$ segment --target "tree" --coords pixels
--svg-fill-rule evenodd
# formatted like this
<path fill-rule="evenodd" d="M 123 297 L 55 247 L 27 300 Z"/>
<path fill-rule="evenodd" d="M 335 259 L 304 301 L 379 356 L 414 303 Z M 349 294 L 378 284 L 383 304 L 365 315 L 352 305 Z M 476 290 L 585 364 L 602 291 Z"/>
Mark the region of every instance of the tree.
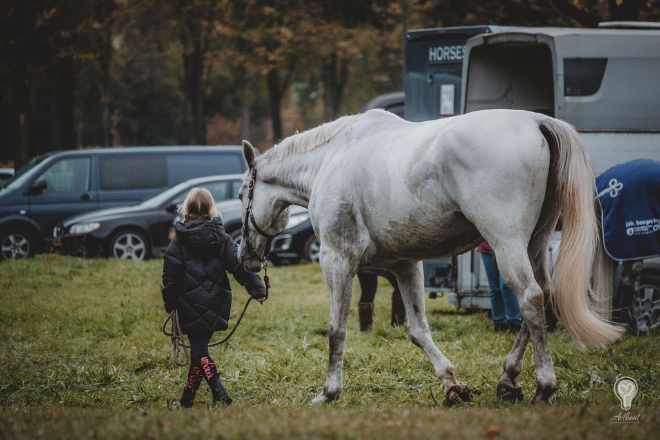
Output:
<path fill-rule="evenodd" d="M 162 43 L 173 37 L 181 47 L 182 57 L 181 87 L 184 98 L 182 113 L 186 132 L 181 139 L 181 143 L 196 144 L 206 144 L 206 117 L 204 108 L 206 97 L 206 82 L 209 67 L 208 56 L 212 50 L 217 50 L 221 43 L 221 31 L 223 27 L 223 19 L 229 10 L 229 0 L 133 0 L 132 8 L 141 25 L 150 28 L 159 34 Z"/>
<path fill-rule="evenodd" d="M 591 2 L 564 0 L 550 0 L 553 5 L 561 12 L 586 27 L 598 27 L 598 23 L 604 21 L 634 21 L 639 20 L 644 11 L 648 11 L 652 9 L 657 9 L 657 1 L 639 0 L 612 0 Z M 656 8 L 653 8 L 652 4 L 656 4 Z"/>

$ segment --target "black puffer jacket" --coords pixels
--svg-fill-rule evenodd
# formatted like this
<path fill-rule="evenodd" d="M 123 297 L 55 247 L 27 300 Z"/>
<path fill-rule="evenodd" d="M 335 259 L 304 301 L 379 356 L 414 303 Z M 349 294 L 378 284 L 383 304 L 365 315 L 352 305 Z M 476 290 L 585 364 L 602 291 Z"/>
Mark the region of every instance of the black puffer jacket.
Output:
<path fill-rule="evenodd" d="M 164 258 L 162 295 L 167 313 L 177 309 L 183 334 L 227 330 L 232 297 L 229 280 L 226 271 L 230 272 L 241 285 L 245 286 L 249 294 L 256 300 L 267 295 L 259 275 L 246 273 L 237 259 L 238 246 L 226 232 L 219 217 L 208 221 L 200 220 L 191 221 L 185 224 L 177 223 L 175 227 L 176 233 L 167 250 Z"/>

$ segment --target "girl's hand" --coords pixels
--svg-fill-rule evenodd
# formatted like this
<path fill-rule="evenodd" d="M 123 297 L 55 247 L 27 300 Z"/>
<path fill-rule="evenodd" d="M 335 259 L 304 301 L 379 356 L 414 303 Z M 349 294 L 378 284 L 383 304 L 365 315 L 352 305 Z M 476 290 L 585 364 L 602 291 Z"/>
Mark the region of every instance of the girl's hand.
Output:
<path fill-rule="evenodd" d="M 263 298 L 256 299 L 262 306 L 263 304 L 266 300 L 267 298 L 265 297 L 261 297 Z"/>

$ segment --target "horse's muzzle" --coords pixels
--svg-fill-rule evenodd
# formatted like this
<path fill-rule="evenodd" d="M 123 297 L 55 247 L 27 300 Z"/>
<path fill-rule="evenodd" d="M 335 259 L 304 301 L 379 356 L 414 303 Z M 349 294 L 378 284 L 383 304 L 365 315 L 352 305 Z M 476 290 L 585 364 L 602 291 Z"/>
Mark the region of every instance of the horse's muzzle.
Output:
<path fill-rule="evenodd" d="M 246 252 L 244 245 L 241 245 L 238 252 L 238 261 L 243 267 L 246 272 L 253 273 L 259 273 L 263 268 L 262 262 L 259 259 L 252 256 L 250 252 Z"/>

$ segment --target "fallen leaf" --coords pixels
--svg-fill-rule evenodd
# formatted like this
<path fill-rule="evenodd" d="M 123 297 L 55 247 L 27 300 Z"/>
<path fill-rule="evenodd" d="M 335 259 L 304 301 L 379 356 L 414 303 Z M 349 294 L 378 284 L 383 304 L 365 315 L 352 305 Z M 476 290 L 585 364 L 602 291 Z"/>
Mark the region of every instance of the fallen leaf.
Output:
<path fill-rule="evenodd" d="M 131 346 L 131 350 L 137 350 L 137 347 L 133 346 Z"/>
<path fill-rule="evenodd" d="M 485 430 L 484 435 L 487 437 L 494 437 L 498 436 L 503 432 L 501 427 L 495 425 L 491 425 Z"/>
<path fill-rule="evenodd" d="M 37 430 L 36 434 L 37 436 L 41 436 L 45 434 L 45 430 L 44 429 L 41 429 Z"/>
<path fill-rule="evenodd" d="M 401 420 L 390 420 L 386 422 L 385 425 L 389 427 L 396 426 L 401 426 L 402 422 Z"/>
<path fill-rule="evenodd" d="M 168 421 L 161 421 L 160 423 L 163 428 L 166 428 L 170 426 L 172 424 Z"/>

